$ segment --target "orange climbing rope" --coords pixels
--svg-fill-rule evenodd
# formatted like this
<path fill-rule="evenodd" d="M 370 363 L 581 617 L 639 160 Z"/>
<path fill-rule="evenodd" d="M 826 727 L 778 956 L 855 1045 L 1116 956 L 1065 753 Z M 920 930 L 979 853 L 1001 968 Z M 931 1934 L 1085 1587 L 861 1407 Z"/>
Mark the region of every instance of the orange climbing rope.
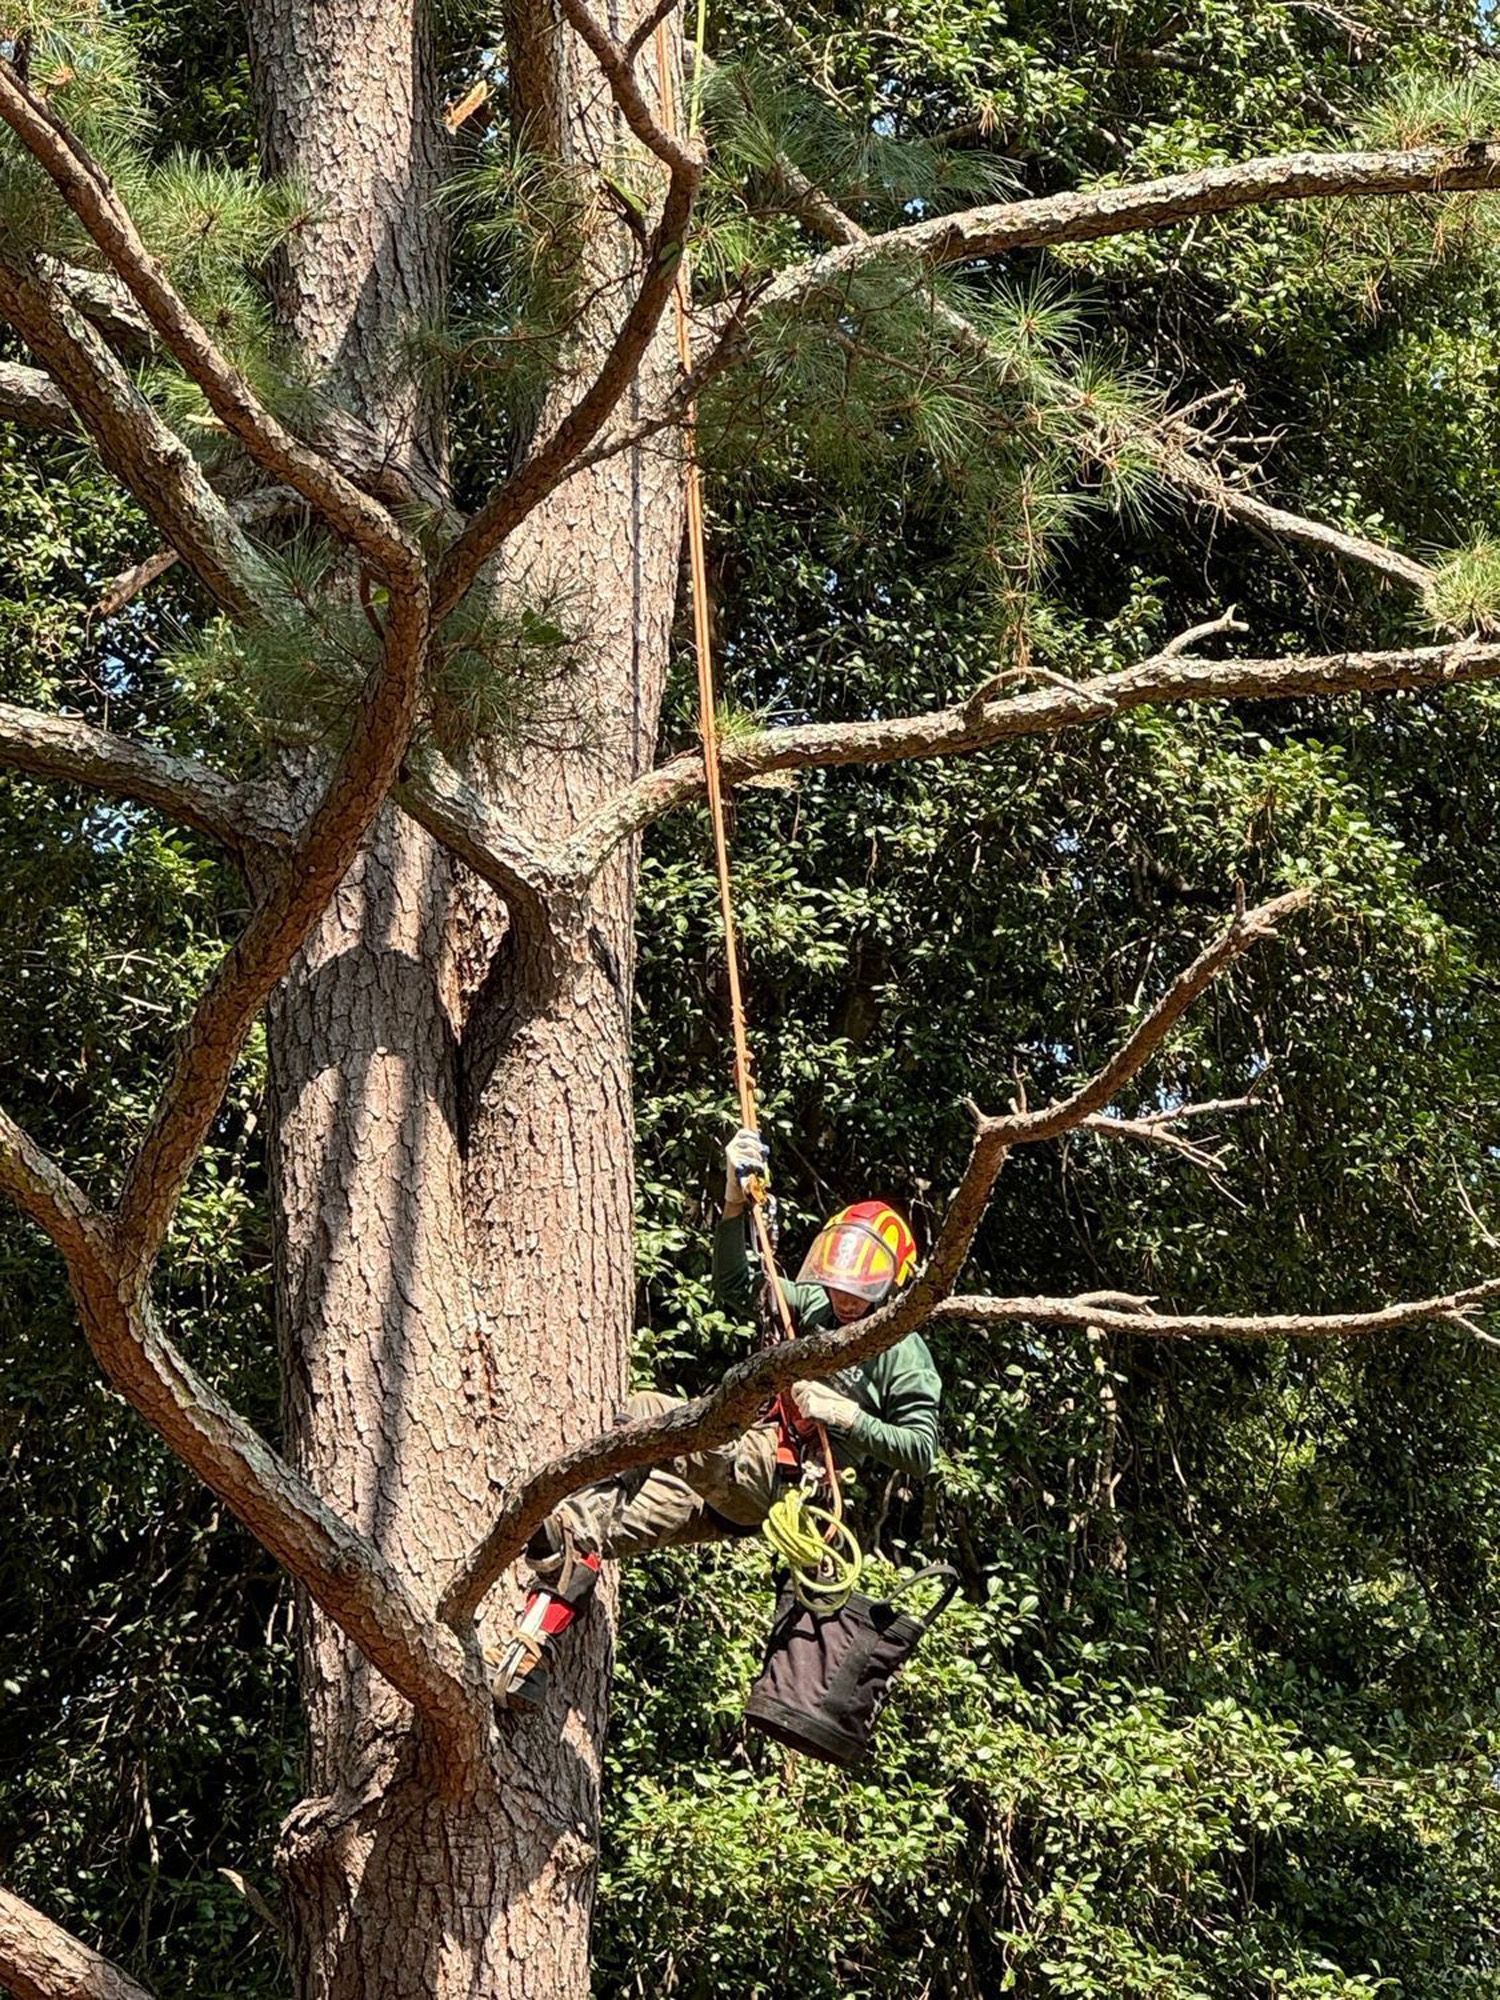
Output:
<path fill-rule="evenodd" d="M 696 448 L 696 403 L 688 402 L 683 423 L 687 530 L 698 694 L 699 728 L 727 962 L 735 1078 L 742 1127 L 758 1132 L 758 1117 L 733 900 L 718 725 L 701 471 Z M 776 1323 L 775 1340 L 796 1338 L 796 1327 L 780 1279 L 766 1206 L 767 1189 L 761 1180 L 751 1180 L 746 1188 L 751 1227 Z M 692 354 L 689 315 L 689 261 L 683 252 L 674 289 L 674 315 L 678 359 L 685 377 L 692 373 Z M 664 23 L 658 23 L 655 39 L 662 123 L 669 135 L 676 132 L 675 91 Z M 835 1523 L 842 1520 L 842 1494 L 831 1444 L 825 1426 L 814 1426 Z M 702 67 L 703 7 L 700 0 L 696 53 Z M 783 1421 L 794 1429 L 795 1412 L 780 1398 Z M 696 126 L 696 90 L 690 107 L 689 136 Z"/>

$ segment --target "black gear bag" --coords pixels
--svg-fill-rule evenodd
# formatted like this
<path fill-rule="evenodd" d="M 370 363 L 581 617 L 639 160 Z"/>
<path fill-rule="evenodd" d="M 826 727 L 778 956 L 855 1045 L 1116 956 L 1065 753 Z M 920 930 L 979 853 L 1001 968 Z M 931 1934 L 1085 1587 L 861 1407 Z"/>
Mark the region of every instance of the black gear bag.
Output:
<path fill-rule="evenodd" d="M 756 1729 L 795 1750 L 848 1768 L 867 1752 L 874 1726 L 889 1696 L 892 1681 L 960 1587 L 958 1573 L 949 1565 L 936 1563 L 903 1582 L 889 1602 L 855 1591 L 840 1610 L 827 1614 L 811 1611 L 784 1588 L 777 1606 L 761 1672 L 752 1689 L 745 1713 L 747 1721 Z M 897 1601 L 919 1583 L 941 1578 L 944 1586 L 934 1606 L 922 1617 L 900 1610 Z"/>

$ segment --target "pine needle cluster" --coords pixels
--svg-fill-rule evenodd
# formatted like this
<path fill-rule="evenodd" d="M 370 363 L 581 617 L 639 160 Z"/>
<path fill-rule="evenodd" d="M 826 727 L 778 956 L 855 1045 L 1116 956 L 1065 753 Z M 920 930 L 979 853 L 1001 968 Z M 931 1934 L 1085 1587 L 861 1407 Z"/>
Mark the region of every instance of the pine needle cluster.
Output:
<path fill-rule="evenodd" d="M 409 363 L 420 376 L 462 387 L 481 417 L 519 435 L 533 424 L 577 319 L 586 286 L 586 244 L 594 207 L 601 198 L 597 182 L 566 163 L 550 160 L 498 136 L 483 141 L 474 160 L 447 183 L 444 194 L 454 226 L 460 281 L 449 317 L 413 328 L 407 340 Z M 622 199 L 642 201 L 620 181 Z"/>
<path fill-rule="evenodd" d="M 1092 508 L 1142 503 L 1157 474 L 1145 440 L 1163 412 L 1159 395 L 1088 345 L 1081 306 L 1061 288 L 1038 277 L 980 294 L 894 257 L 845 273 L 824 295 L 762 322 L 754 372 L 712 399 L 705 421 L 706 445 L 722 466 L 762 475 L 788 454 L 848 500 L 898 481 L 913 503 L 946 516 L 954 563 L 992 591 L 1008 625 L 1048 571 L 1065 539 Z"/>
<path fill-rule="evenodd" d="M 1142 435 L 1161 418 L 1161 398 L 1090 343 L 1083 306 L 1065 288 L 1037 276 L 982 289 L 894 254 L 841 273 L 789 311 L 757 314 L 753 362 L 708 397 L 703 414 L 703 449 L 723 472 L 769 483 L 794 464 L 838 494 L 846 511 L 897 482 L 913 504 L 944 516 L 954 563 L 991 592 L 1003 626 L 1014 627 L 1067 537 L 1090 508 L 1140 503 L 1156 475 Z M 703 113 L 711 161 L 702 226 L 693 246 L 695 289 L 733 294 L 819 246 L 798 214 L 811 187 L 873 232 L 1016 191 L 1007 166 L 986 155 L 848 120 L 822 101 L 782 83 L 759 64 L 712 65 L 703 77 Z"/>
<path fill-rule="evenodd" d="M 1492 196 L 1474 191 L 1345 204 L 1317 217 L 1314 240 L 1322 274 L 1329 283 L 1354 298 L 1367 318 L 1376 318 L 1443 266 L 1490 267 L 1500 246 L 1500 222 Z M 1500 79 L 1485 65 L 1448 75 L 1414 70 L 1401 75 L 1363 109 L 1354 126 L 1357 141 L 1374 149 L 1459 147 L 1500 137 Z"/>
<path fill-rule="evenodd" d="M 307 201 L 296 188 L 181 151 L 155 159 L 148 148 L 152 106 L 127 31 L 111 11 L 86 0 L 0 0 L 0 49 L 89 149 L 113 181 L 142 236 L 220 347 L 274 401 L 282 401 L 283 370 L 277 365 L 263 274 L 274 251 L 308 218 Z M 0 138 L 0 255 L 42 256 L 91 270 L 102 266 L 99 253 L 31 155 L 7 130 Z M 149 376 L 171 420 L 201 434 L 209 424 L 200 396 L 165 362 Z"/>
<path fill-rule="evenodd" d="M 1442 559 L 1434 571 L 1434 579 L 1426 593 L 1426 610 L 1434 625 L 1441 630 L 1460 635 L 1476 634 L 1491 635 L 1500 630 L 1500 539 L 1481 533 Z"/>
<path fill-rule="evenodd" d="M 219 714 L 252 744 L 279 748 L 340 743 L 366 679 L 381 654 L 385 591 L 353 582 L 335 543 L 320 535 L 305 532 L 261 553 L 260 616 L 252 624 L 219 617 L 185 634 L 163 654 L 161 664 L 183 699 Z M 574 664 L 577 650 L 560 592 L 541 591 L 523 600 L 518 593 L 473 594 L 445 623 L 425 662 L 416 736 L 452 759 L 487 750 L 525 730 L 540 712 L 543 694 Z"/>

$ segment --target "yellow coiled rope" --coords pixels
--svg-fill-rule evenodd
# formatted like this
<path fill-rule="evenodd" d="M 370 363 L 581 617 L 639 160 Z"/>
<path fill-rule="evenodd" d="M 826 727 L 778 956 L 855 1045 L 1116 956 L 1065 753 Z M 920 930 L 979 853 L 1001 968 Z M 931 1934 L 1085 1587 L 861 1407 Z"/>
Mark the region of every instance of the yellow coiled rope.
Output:
<path fill-rule="evenodd" d="M 824 1508 L 813 1503 L 802 1489 L 794 1489 L 775 1502 L 762 1526 L 762 1534 L 790 1572 L 790 1587 L 798 1602 L 815 1613 L 828 1614 L 843 1608 L 860 1580 L 863 1558 L 858 1542 L 846 1524 Z"/>

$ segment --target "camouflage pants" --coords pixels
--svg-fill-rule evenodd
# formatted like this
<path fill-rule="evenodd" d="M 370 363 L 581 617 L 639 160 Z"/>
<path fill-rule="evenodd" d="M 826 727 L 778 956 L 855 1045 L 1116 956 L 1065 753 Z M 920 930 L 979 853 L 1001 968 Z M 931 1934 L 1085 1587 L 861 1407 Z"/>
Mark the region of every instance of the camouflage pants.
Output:
<path fill-rule="evenodd" d="M 733 1526 L 753 1528 L 765 1518 L 775 1496 L 776 1428 L 761 1423 L 729 1445 L 675 1459 L 646 1473 L 601 1482 L 572 1496 L 558 1509 L 556 1517 L 580 1545 L 605 1557 L 627 1557 L 654 1548 L 718 1540 Z M 653 1391 L 631 1395 L 627 1407 L 631 1419 L 653 1416 L 678 1405 L 683 1400 Z"/>

